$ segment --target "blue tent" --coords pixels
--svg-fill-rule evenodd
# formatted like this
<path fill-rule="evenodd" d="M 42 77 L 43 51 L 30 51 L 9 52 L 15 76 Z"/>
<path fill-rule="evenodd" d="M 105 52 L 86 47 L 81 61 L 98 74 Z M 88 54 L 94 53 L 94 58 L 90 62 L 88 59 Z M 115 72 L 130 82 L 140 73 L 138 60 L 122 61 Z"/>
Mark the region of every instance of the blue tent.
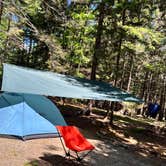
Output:
<path fill-rule="evenodd" d="M 36 138 L 43 137 L 58 136 L 58 133 L 56 127 L 55 129 L 55 125 L 66 125 L 66 123 L 57 107 L 48 99 L 46 97 L 38 95 L 25 94 L 17 93 L 2 93 L 0 96 L 0 134 L 7 135 L 11 135 L 20 137 L 23 139 Z"/>

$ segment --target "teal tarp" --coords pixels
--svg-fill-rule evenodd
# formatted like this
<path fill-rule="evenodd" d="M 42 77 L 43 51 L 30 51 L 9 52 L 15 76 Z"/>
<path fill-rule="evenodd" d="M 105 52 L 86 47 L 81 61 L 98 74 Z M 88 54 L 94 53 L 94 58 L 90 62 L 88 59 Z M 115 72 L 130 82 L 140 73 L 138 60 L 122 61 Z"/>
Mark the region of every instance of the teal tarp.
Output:
<path fill-rule="evenodd" d="M 101 100 L 116 101 L 124 101 L 141 102 L 143 101 L 139 99 L 130 94 L 123 91 L 119 89 L 114 87 L 110 84 L 102 82 L 89 80 L 86 79 L 76 78 L 69 76 L 64 75 L 51 72 L 36 70 L 28 68 L 15 66 L 16 65 L 4 64 L 3 70 L 3 74 L 2 91 L 25 93 L 38 94 L 52 96 L 72 98 L 85 99 Z"/>

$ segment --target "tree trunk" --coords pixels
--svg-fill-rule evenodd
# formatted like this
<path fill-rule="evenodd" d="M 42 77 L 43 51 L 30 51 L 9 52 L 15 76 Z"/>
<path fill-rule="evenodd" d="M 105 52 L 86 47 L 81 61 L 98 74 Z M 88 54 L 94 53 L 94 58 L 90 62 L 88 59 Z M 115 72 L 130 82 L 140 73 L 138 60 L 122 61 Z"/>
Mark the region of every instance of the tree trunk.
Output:
<path fill-rule="evenodd" d="M 110 110 L 110 125 L 113 126 L 113 115 L 114 111 L 112 110 Z"/>
<path fill-rule="evenodd" d="M 131 91 L 130 90 L 131 80 L 133 68 L 133 56 L 131 54 L 130 67 L 130 71 L 128 79 L 127 92 Z"/>
<path fill-rule="evenodd" d="M 163 88 L 161 88 L 161 92 L 159 93 L 161 93 L 160 100 L 160 108 L 158 120 L 161 121 L 163 120 L 165 105 L 165 97 L 166 85 L 166 81 L 164 78 L 163 83 Z"/>
<path fill-rule="evenodd" d="M 3 11 L 3 0 L 0 0 L 0 26 L 1 24 L 2 17 Z M 1 55 L 0 58 L 0 65 L 2 65 L 4 57 L 4 55 Z"/>
<path fill-rule="evenodd" d="M 8 54 L 8 47 L 7 49 L 9 41 L 9 38 L 8 35 L 4 44 L 4 51 L 2 59 L 2 63 L 5 62 L 5 59 L 9 59 Z M 6 30 L 8 33 L 11 27 L 11 19 L 9 15 L 8 21 L 7 30 Z"/>
<path fill-rule="evenodd" d="M 114 113 L 115 107 L 115 102 L 111 102 L 110 107 L 110 125 L 113 126 Z"/>
<path fill-rule="evenodd" d="M 120 39 L 118 43 L 119 43 L 117 50 L 118 52 L 116 60 L 116 74 L 114 82 L 114 86 L 117 86 L 117 82 L 119 78 L 119 67 L 121 55 L 121 50 L 123 35 L 121 31 L 120 35 Z M 125 25 L 126 15 L 126 9 L 124 9 L 122 15 L 122 25 Z"/>
<path fill-rule="evenodd" d="M 97 30 L 95 43 L 94 48 L 94 53 L 92 59 L 91 75 L 91 80 L 96 80 L 96 72 L 98 64 L 98 59 L 100 54 L 101 44 L 101 38 L 103 30 L 103 26 L 104 14 L 104 9 L 105 3 L 102 1 L 99 6 L 99 12 L 98 25 Z M 90 106 L 90 104 L 92 108 L 92 104 L 93 102 L 91 99 L 89 105 Z M 90 111 L 89 115 L 91 113 Z M 91 110 L 90 108 L 88 109 Z"/>
<path fill-rule="evenodd" d="M 87 107 L 85 108 L 84 113 L 87 117 L 88 116 L 91 114 L 94 101 L 92 100 L 90 100 Z"/>
<path fill-rule="evenodd" d="M 146 104 L 147 100 L 148 102 L 150 98 L 151 101 L 150 94 L 151 86 L 153 77 L 152 73 L 150 73 L 150 77 L 149 80 L 147 84 L 147 88 L 144 99 Z"/>
<path fill-rule="evenodd" d="M 0 0 L 0 23 L 1 25 L 1 21 L 3 12 L 3 0 Z"/>
<path fill-rule="evenodd" d="M 144 98 L 145 93 L 147 85 L 146 85 L 148 78 L 149 73 L 150 72 L 146 71 L 143 84 L 142 87 L 142 91 L 140 95 L 140 98 Z"/>
<path fill-rule="evenodd" d="M 94 80 L 96 79 L 96 72 L 98 64 L 98 59 L 100 54 L 101 44 L 101 38 L 103 30 L 103 26 L 104 14 L 104 9 L 105 3 L 102 1 L 99 6 L 99 14 L 98 23 L 96 37 L 94 49 L 94 53 L 92 59 L 91 75 L 91 79 Z"/>
<path fill-rule="evenodd" d="M 121 50 L 122 38 L 121 38 L 119 42 L 118 51 L 118 53 L 116 61 L 116 74 L 114 84 L 114 86 L 117 86 L 117 82 L 119 77 L 119 67 L 121 54 Z"/>
<path fill-rule="evenodd" d="M 122 71 L 121 80 L 120 84 L 120 88 L 123 89 L 123 87 L 125 75 L 126 62 L 126 58 L 124 58 L 123 66 Z"/>
<path fill-rule="evenodd" d="M 164 118 L 166 121 L 166 75 L 165 77 L 165 91 L 163 92 L 164 94 L 164 101 L 163 108 L 164 114 Z"/>

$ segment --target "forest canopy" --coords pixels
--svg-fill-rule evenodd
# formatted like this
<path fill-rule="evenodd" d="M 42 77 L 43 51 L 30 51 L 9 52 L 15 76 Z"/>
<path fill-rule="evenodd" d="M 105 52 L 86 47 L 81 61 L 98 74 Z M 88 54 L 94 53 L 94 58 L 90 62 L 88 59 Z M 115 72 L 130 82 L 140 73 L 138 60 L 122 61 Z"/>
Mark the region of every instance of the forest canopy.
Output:
<path fill-rule="evenodd" d="M 134 94 L 142 99 L 146 102 L 153 101 L 158 101 L 161 107 L 159 118 L 161 120 L 166 114 L 166 36 L 165 38 L 166 30 L 166 0 L 93 0 L 71 1 L 71 4 L 67 4 L 67 1 L 61 0 L 0 0 L 0 54 L 1 74 L 2 72 L 2 63 L 8 63 L 35 68 L 37 69 L 48 70 L 80 77 L 105 81 L 110 83 L 117 87 Z"/>

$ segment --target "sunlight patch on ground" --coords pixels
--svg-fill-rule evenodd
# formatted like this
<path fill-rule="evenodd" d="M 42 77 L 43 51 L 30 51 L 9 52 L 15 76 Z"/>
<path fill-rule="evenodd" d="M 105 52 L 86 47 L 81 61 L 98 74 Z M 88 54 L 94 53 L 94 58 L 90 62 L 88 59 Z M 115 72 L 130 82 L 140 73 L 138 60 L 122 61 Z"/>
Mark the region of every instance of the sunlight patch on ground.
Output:
<path fill-rule="evenodd" d="M 118 137 L 122 139 L 127 142 L 128 142 L 128 144 L 136 145 L 138 142 L 137 140 L 130 136 L 128 137 L 130 138 L 126 138 L 123 133 L 120 133 L 116 131 L 111 129 L 112 134 L 113 133 Z"/>
<path fill-rule="evenodd" d="M 140 156 L 148 157 L 148 155 L 147 154 L 142 152 L 138 152 L 138 154 L 142 155 Z"/>

